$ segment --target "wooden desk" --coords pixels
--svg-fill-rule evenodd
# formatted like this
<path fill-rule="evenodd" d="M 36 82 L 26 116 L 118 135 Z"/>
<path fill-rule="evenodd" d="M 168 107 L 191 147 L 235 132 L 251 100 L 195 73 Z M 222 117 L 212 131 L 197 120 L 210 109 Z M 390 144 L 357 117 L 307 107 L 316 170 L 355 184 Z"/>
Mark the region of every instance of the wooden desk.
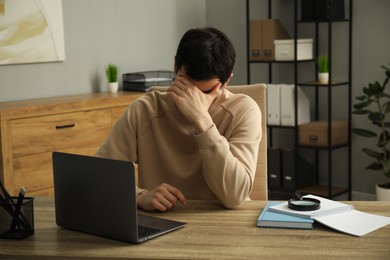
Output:
<path fill-rule="evenodd" d="M 35 234 L 24 240 L 19 241 L 9 240 L 0 240 L 0 259 L 93 259 L 102 258 L 109 259 L 132 258 L 164 258 L 168 259 L 179 258 L 214 258 L 299 259 L 333 259 L 337 258 L 348 259 L 390 259 L 390 225 L 373 232 L 362 237 L 355 237 L 337 232 L 319 225 L 313 230 L 300 230 L 265 228 L 257 228 L 255 224 L 258 216 L 265 203 L 264 201 L 253 201 L 244 203 L 238 210 L 225 210 L 215 201 L 189 201 L 187 205 L 176 207 L 173 211 L 166 213 L 151 213 L 154 215 L 186 222 L 189 224 L 184 228 L 138 245 L 131 244 L 67 230 L 56 226 L 53 203 L 53 198 L 36 198 L 35 203 Z M 358 210 L 390 217 L 390 202 L 352 202 Z"/>

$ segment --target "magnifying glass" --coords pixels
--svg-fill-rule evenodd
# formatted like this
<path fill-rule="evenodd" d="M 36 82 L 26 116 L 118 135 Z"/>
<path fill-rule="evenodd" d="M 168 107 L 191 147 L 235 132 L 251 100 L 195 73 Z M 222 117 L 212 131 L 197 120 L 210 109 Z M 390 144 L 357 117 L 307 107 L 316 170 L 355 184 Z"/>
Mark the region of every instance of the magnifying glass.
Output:
<path fill-rule="evenodd" d="M 297 191 L 295 194 L 297 195 L 297 198 L 293 198 L 288 201 L 288 207 L 291 209 L 299 211 L 311 211 L 316 210 L 320 208 L 320 201 L 316 199 L 312 198 L 305 198 L 301 196 L 300 192 Z"/>

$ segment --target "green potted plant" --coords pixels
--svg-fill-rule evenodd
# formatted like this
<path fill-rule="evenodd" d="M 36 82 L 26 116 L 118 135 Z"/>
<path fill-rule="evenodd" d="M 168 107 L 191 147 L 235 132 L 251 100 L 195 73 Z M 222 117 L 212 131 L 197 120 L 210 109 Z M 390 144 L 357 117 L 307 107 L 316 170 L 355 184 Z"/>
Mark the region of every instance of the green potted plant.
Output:
<path fill-rule="evenodd" d="M 389 166 L 390 156 L 390 134 L 388 130 L 390 127 L 390 121 L 387 116 L 390 112 L 390 95 L 385 92 L 388 83 L 390 79 L 390 68 L 385 66 L 381 66 L 385 71 L 385 78 L 382 84 L 377 81 L 368 84 L 368 86 L 363 88 L 363 95 L 355 97 L 359 102 L 355 104 L 353 113 L 357 115 L 366 115 L 375 127 L 375 130 L 356 128 L 352 129 L 353 133 L 364 137 L 376 139 L 374 144 L 377 148 L 377 150 L 370 148 L 363 148 L 362 151 L 367 155 L 373 158 L 374 162 L 367 166 L 366 169 L 377 171 L 382 171 L 386 180 L 376 186 L 377 196 L 377 200 L 390 200 L 390 170 Z"/>
<path fill-rule="evenodd" d="M 105 69 L 106 74 L 108 83 L 108 86 L 109 92 L 114 93 L 116 93 L 118 90 L 118 67 L 119 66 L 109 63 Z"/>
<path fill-rule="evenodd" d="M 329 70 L 328 55 L 324 54 L 326 55 L 319 55 L 317 59 L 318 75 L 318 80 L 320 84 L 328 84 L 329 78 Z"/>

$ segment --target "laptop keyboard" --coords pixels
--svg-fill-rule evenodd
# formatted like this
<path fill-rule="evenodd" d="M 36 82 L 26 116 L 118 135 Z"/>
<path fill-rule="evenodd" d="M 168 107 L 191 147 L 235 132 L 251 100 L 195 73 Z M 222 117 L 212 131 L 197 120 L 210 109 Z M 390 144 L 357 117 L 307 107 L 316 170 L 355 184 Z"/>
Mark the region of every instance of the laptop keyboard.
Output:
<path fill-rule="evenodd" d="M 154 234 L 159 232 L 161 230 L 153 228 L 144 226 L 138 225 L 138 237 L 141 238 L 142 238 L 153 235 Z"/>

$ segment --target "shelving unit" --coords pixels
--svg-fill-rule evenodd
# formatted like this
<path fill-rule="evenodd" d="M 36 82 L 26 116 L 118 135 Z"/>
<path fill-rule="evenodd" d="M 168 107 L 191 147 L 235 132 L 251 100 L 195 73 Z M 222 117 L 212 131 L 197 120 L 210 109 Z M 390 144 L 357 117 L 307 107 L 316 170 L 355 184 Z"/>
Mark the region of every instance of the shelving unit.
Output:
<path fill-rule="evenodd" d="M 282 63 L 289 64 L 293 67 L 293 82 L 288 83 L 301 87 L 314 89 L 314 121 L 321 120 L 327 120 L 328 132 L 328 143 L 327 147 L 316 147 L 299 145 L 298 128 L 298 115 L 297 102 L 295 102 L 295 127 L 277 126 L 268 126 L 269 138 L 269 147 L 272 147 L 274 138 L 278 138 L 273 135 L 274 129 L 279 129 L 283 128 L 289 131 L 294 131 L 294 142 L 296 151 L 295 156 L 295 161 L 298 162 L 299 153 L 304 149 L 311 149 L 308 151 L 313 151 L 314 156 L 313 160 L 316 178 L 316 185 L 307 187 L 297 187 L 297 189 L 303 193 L 315 194 L 321 196 L 331 198 L 344 194 L 348 194 L 348 199 L 351 200 L 351 98 L 352 44 L 352 14 L 353 0 L 346 0 L 347 14 L 347 18 L 340 20 L 333 20 L 329 18 L 319 21 L 318 20 L 304 21 L 300 19 L 298 8 L 302 2 L 298 0 L 294 0 L 293 34 L 295 54 L 294 60 L 290 61 L 251 61 L 250 52 L 250 12 L 251 0 L 246 0 L 247 44 L 247 74 L 248 84 L 251 84 L 251 65 L 258 63 L 268 64 L 268 79 L 264 81 L 270 84 L 274 82 L 273 73 L 273 65 Z M 346 99 L 347 111 L 347 117 L 345 120 L 348 124 L 348 141 L 346 145 L 331 146 L 332 134 L 332 110 L 333 106 L 332 101 L 333 99 L 332 92 L 336 88 L 347 88 L 347 95 Z M 333 33 L 333 27 L 335 23 L 347 23 L 348 31 L 347 75 L 345 75 L 346 80 L 333 80 L 333 70 L 334 66 L 332 57 L 334 44 Z M 314 25 L 313 59 L 305 60 L 297 60 L 297 48 L 298 32 L 302 24 Z M 346 175 L 347 183 L 342 187 L 337 187 L 333 184 L 334 178 L 334 162 L 333 153 L 340 149 L 345 149 L 347 160 L 341 163 L 347 164 L 347 170 L 339 173 Z M 320 47 L 327 47 L 327 52 L 329 59 L 329 84 L 320 84 L 317 80 L 317 74 L 316 57 L 318 57 Z M 301 81 L 299 75 L 300 65 L 308 63 L 315 67 L 315 73 L 310 77 L 314 80 L 306 81 Z M 319 184 L 320 164 L 325 160 L 319 156 L 326 153 L 326 160 L 327 169 L 325 185 Z M 320 114 L 319 102 L 325 91 L 327 95 L 327 118 L 323 118 Z M 268 0 L 268 15 L 265 19 L 278 18 L 273 16 L 272 4 L 277 4 L 282 5 L 281 1 L 276 1 Z M 320 31 L 327 28 L 327 41 L 320 41 Z M 332 1 L 327 0 L 328 13 L 328 17 L 332 17 Z M 293 191 L 282 187 L 276 191 L 293 193 Z M 299 163 L 295 163 L 295 172 L 298 173 L 300 167 Z M 294 96 L 294 100 L 297 101 L 297 87 L 295 87 Z"/>

